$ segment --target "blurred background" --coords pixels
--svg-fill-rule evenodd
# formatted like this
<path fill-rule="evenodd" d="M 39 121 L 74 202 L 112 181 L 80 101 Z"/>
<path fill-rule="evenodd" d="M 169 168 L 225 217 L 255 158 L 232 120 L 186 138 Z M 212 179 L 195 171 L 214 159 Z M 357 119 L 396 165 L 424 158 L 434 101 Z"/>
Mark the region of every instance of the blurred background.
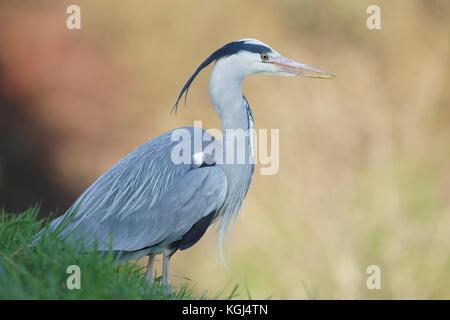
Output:
<path fill-rule="evenodd" d="M 171 115 L 170 110 L 186 80 L 210 53 L 228 42 L 249 37 L 263 41 L 287 57 L 336 74 L 334 81 L 310 79 L 256 76 L 244 81 L 244 91 L 254 112 L 256 128 L 280 128 L 280 170 L 275 176 L 262 176 L 257 169 L 241 215 L 235 227 L 227 271 L 219 259 L 214 237 L 202 240 L 190 250 L 177 253 L 172 260 L 172 282 L 179 285 L 188 281 L 195 292 L 214 295 L 239 283 L 240 297 L 247 298 L 247 287 L 252 298 L 297 299 L 375 299 L 450 298 L 450 88 L 449 1 L 376 0 L 260 1 L 121 1 L 115 0 L 31 1 L 3 0 L 0 4 L 0 205 L 10 212 L 18 212 L 42 200 L 41 217 L 54 212 L 61 215 L 93 181 L 127 153 L 150 139 L 171 129 L 202 120 L 204 128 L 220 128 L 220 121 L 210 104 L 208 93 L 209 68 L 201 73 L 191 88 L 187 107 Z M 370 30 L 366 27 L 367 7 L 372 4 L 380 5 L 382 30 Z M 81 30 L 68 30 L 66 7 L 72 4 L 81 6 Z M 366 268 L 373 263 L 381 268 L 381 290 L 368 290 Z"/>

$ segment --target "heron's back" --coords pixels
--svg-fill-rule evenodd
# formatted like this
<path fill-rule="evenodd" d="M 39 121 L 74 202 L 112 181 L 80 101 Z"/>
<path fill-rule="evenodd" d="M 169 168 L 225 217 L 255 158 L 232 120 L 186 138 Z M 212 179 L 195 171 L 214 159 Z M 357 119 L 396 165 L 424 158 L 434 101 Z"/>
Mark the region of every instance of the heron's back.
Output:
<path fill-rule="evenodd" d="M 190 138 L 191 151 L 190 158 L 194 153 L 194 135 L 206 135 L 214 142 L 213 137 L 203 129 L 196 127 L 185 127 L 170 131 L 149 141 L 128 154 L 102 175 L 78 198 L 70 209 L 62 216 L 54 220 L 49 229 L 54 230 L 64 219 L 69 219 L 67 225 L 61 233 L 62 237 L 84 238 L 87 248 L 92 248 L 96 240 L 100 250 L 107 249 L 110 237 L 112 232 L 114 239 L 114 247 L 121 250 L 133 247 L 132 242 L 133 235 L 141 233 L 144 226 L 153 226 L 146 231 L 151 233 L 150 241 L 156 243 L 163 240 L 168 230 L 167 226 L 169 224 L 164 215 L 155 211 L 159 203 L 164 196 L 172 187 L 177 178 L 183 177 L 193 166 L 188 163 L 174 163 L 172 156 L 173 149 L 181 142 L 173 139 L 173 133 L 186 133 L 183 138 Z"/>

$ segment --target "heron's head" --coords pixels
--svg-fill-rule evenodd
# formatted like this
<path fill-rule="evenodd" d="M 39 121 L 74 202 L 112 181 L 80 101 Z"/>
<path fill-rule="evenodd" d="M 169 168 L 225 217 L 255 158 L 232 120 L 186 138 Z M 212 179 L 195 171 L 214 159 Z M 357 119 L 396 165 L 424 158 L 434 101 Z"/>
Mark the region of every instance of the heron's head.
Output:
<path fill-rule="evenodd" d="M 243 77 L 255 74 L 261 74 L 287 76 L 300 76 L 327 79 L 333 79 L 335 76 L 329 73 L 287 58 L 283 56 L 275 50 L 257 39 L 244 39 L 239 41 L 230 43 L 218 50 L 223 52 L 223 56 L 217 59 L 217 63 L 226 63 L 228 69 L 232 72 L 239 73 Z"/>
<path fill-rule="evenodd" d="M 243 39 L 241 40 L 229 43 L 211 54 L 197 69 L 182 89 L 174 108 L 176 110 L 180 99 L 184 93 L 186 98 L 189 88 L 192 82 L 199 73 L 203 69 L 213 62 L 216 62 L 216 68 L 219 67 L 221 72 L 221 76 L 229 75 L 240 80 L 248 76 L 255 74 L 277 75 L 284 76 L 301 76 L 313 78 L 332 79 L 336 77 L 329 73 L 284 57 L 272 48 L 260 41 L 255 39 Z"/>

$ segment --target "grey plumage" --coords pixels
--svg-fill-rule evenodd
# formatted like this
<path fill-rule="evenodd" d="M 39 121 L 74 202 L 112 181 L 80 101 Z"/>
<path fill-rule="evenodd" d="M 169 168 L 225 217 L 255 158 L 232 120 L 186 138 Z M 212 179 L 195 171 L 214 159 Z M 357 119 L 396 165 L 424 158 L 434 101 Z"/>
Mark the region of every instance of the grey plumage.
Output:
<path fill-rule="evenodd" d="M 222 170 L 213 166 L 196 168 L 189 164 L 174 164 L 171 159 L 171 151 L 177 142 L 171 141 L 172 130 L 149 141 L 126 156 L 93 183 L 78 199 L 66 214 L 54 220 L 50 226 L 51 230 L 55 229 L 66 215 L 75 214 L 61 233 L 61 237 L 84 238 L 87 249 L 92 249 L 96 241 L 99 250 L 108 250 L 112 233 L 112 249 L 123 253 L 126 258 L 127 253 L 155 246 L 162 248 L 181 239 L 197 221 L 219 208 L 223 203 L 227 188 L 226 177 Z M 195 129 L 207 134 L 202 128 L 185 127 L 193 139 Z"/>
<path fill-rule="evenodd" d="M 183 87 L 174 106 L 175 111 L 183 94 L 187 95 L 190 85 L 202 69 L 215 62 L 210 78 L 209 91 L 212 104 L 221 119 L 224 138 L 218 141 L 203 129 L 194 127 L 180 128 L 186 132 L 192 147 L 187 152 L 187 162 L 177 164 L 173 161 L 172 153 L 178 142 L 172 139 L 173 130 L 151 140 L 124 157 L 92 184 L 63 216 L 56 219 L 50 224 L 50 230 L 54 230 L 64 222 L 69 221 L 59 236 L 73 240 L 84 238 L 86 250 L 91 250 L 96 242 L 99 250 L 108 250 L 111 242 L 112 250 L 126 259 L 135 259 L 149 254 L 149 262 L 146 278 L 152 283 L 152 269 L 155 254 L 163 253 L 163 282 L 168 286 L 168 269 L 170 256 L 178 249 L 187 249 L 200 239 L 210 224 L 215 224 L 219 231 L 218 242 L 220 255 L 223 261 L 222 247 L 229 225 L 233 226 L 248 190 L 254 173 L 255 152 L 253 136 L 254 124 L 253 114 L 241 88 L 243 79 L 252 74 L 299 75 L 310 77 L 333 78 L 330 74 L 286 58 L 262 42 L 251 38 L 230 43 L 215 51 L 201 64 Z M 229 139 L 227 133 L 234 130 L 244 131 L 242 145 L 234 144 L 234 138 Z M 210 154 L 203 151 L 213 142 L 219 147 Z M 195 136 L 202 136 L 200 150 L 196 150 Z M 33 245 L 38 245 L 42 232 L 34 240 Z M 244 161 L 240 162 L 239 155 L 243 155 Z"/>

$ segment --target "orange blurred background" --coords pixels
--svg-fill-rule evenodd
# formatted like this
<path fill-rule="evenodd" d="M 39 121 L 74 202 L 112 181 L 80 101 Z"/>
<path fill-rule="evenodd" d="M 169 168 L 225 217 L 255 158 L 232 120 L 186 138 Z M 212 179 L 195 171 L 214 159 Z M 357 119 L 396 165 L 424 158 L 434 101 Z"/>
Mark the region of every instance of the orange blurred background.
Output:
<path fill-rule="evenodd" d="M 202 72 L 191 87 L 187 107 L 171 115 L 170 110 L 186 80 L 209 53 L 229 42 L 250 37 L 263 41 L 287 57 L 336 74 L 334 81 L 256 76 L 244 81 L 244 92 L 254 112 L 256 128 L 280 129 L 280 171 L 274 176 L 260 176 L 258 167 L 244 206 L 245 218 L 238 219 L 233 235 L 231 256 L 226 259 L 229 271 L 220 262 L 213 237 L 206 243 L 206 237 L 192 249 L 176 254 L 172 260 L 172 282 L 179 285 L 187 281 L 197 294 L 207 291 L 211 296 L 238 283 L 240 297 L 247 298 L 247 287 L 252 298 L 299 299 L 450 298 L 450 159 L 449 58 L 450 2 L 444 0 L 424 1 L 367 1 L 363 0 L 277 1 L 120 1 L 116 0 L 30 1 L 5 0 L 0 3 L 0 202 L 9 212 L 18 212 L 42 200 L 42 216 L 56 210 L 61 215 L 85 188 L 123 156 L 148 140 L 171 129 L 202 120 L 204 128 L 220 128 L 220 122 L 209 101 L 208 91 L 209 69 Z M 373 264 L 380 266 L 382 273 L 382 290 L 368 290 L 366 268 Z M 380 5 L 382 30 L 370 30 L 366 27 L 367 7 L 372 4 Z M 81 30 L 68 30 L 66 7 L 75 3 L 81 7 Z"/>

